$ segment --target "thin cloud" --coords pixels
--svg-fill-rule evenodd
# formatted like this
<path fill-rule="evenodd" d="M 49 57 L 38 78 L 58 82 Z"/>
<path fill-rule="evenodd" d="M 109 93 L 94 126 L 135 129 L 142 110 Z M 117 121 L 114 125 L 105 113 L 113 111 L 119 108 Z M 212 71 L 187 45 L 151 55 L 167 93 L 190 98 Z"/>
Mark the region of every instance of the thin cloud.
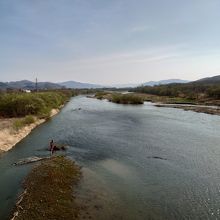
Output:
<path fill-rule="evenodd" d="M 133 51 L 124 52 L 120 52 L 111 54 L 107 54 L 103 56 L 94 57 L 90 58 L 86 58 L 78 59 L 70 61 L 70 63 L 73 63 L 81 65 L 96 65 L 114 63 L 122 63 L 120 64 L 127 63 L 150 62 L 154 62 L 163 60 L 168 59 L 184 56 L 183 48 L 185 48 L 186 44 L 179 44 L 177 45 L 172 45 L 161 47 L 157 47 L 150 49 L 145 49 Z"/>
<path fill-rule="evenodd" d="M 147 31 L 155 29 L 151 26 L 145 25 L 142 26 L 136 26 L 131 28 L 130 31 L 132 33 L 138 33 Z"/>

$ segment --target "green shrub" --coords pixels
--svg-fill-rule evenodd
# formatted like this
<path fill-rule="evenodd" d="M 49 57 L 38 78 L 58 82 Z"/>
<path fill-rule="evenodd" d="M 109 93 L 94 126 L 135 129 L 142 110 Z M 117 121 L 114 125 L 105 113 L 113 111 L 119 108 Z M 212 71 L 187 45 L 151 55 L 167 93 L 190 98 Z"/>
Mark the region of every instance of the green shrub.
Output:
<path fill-rule="evenodd" d="M 142 97 L 134 94 L 127 94 L 113 93 L 112 96 L 111 101 L 115 103 L 126 104 L 143 104 L 144 102 Z"/>
<path fill-rule="evenodd" d="M 100 91 L 99 93 L 98 91 L 95 95 L 96 98 L 101 100 L 102 99 L 107 95 L 110 94 L 108 92 Z"/>
<path fill-rule="evenodd" d="M 35 120 L 33 116 L 30 115 L 26 116 L 24 117 L 26 118 L 16 119 L 13 124 L 13 127 L 15 130 L 19 130 L 23 127 L 27 125 L 29 125 L 35 122 Z"/>
<path fill-rule="evenodd" d="M 34 123 L 35 121 L 34 117 L 30 115 L 29 115 L 25 116 L 25 118 L 23 120 L 24 124 L 27 125 Z"/>
<path fill-rule="evenodd" d="M 37 113 L 38 118 L 43 119 L 47 119 L 51 116 L 50 115 L 52 109 L 50 107 L 46 107 L 42 109 L 38 112 L 38 115 Z"/>
<path fill-rule="evenodd" d="M 17 130 L 15 131 L 19 130 L 24 126 L 22 120 L 20 119 L 16 119 L 13 123 L 13 126 L 14 130 Z"/>
<path fill-rule="evenodd" d="M 7 117 L 23 117 L 27 115 L 36 115 L 42 117 L 48 117 L 48 116 L 53 108 L 58 108 L 62 105 L 71 97 L 72 93 L 68 91 L 50 91 L 50 92 L 28 93 L 11 93 L 9 94 L 7 93 L 0 95 L 0 116 Z"/>

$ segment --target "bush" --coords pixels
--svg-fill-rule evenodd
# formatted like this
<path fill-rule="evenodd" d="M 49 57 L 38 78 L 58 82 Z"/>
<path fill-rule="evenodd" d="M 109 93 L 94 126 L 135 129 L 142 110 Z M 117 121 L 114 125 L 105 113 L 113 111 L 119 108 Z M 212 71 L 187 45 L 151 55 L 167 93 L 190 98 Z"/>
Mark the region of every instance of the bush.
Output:
<path fill-rule="evenodd" d="M 13 127 L 15 130 L 19 130 L 24 126 L 21 119 L 16 119 L 13 124 Z"/>
<path fill-rule="evenodd" d="M 28 125 L 34 123 L 35 121 L 34 117 L 30 115 L 26 116 L 25 117 L 23 120 L 24 124 Z"/>
<path fill-rule="evenodd" d="M 208 91 L 208 93 L 209 97 L 213 97 L 219 99 L 220 99 L 220 86 L 218 87 L 210 88 Z"/>
<path fill-rule="evenodd" d="M 101 100 L 102 99 L 107 95 L 110 94 L 108 92 L 100 91 L 99 93 L 98 91 L 95 95 L 96 98 Z"/>
<path fill-rule="evenodd" d="M 35 120 L 33 116 L 29 115 L 24 118 L 20 119 L 16 119 L 13 124 L 13 128 L 16 130 L 18 130 L 27 125 L 29 125 L 35 122 Z"/>
<path fill-rule="evenodd" d="M 67 92 L 59 91 L 54 91 L 50 92 L 28 93 L 19 93 L 1 94 L 0 97 L 0 116 L 7 117 L 23 117 L 27 115 L 36 115 L 40 117 L 48 117 L 48 116 L 50 112 L 53 108 L 58 108 L 66 102 L 71 96 L 71 92 L 65 91 Z"/>
<path fill-rule="evenodd" d="M 127 94 L 113 93 L 112 96 L 111 101 L 115 103 L 124 104 L 143 104 L 144 102 L 142 98 L 143 97 L 141 97 L 137 95 L 131 94 Z"/>

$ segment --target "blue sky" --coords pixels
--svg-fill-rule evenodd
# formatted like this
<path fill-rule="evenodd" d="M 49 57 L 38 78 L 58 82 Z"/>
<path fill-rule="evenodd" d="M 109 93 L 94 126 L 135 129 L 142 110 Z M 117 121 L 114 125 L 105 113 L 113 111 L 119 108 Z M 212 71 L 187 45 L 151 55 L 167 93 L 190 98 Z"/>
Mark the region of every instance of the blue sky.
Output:
<path fill-rule="evenodd" d="M 214 0 L 93 0 L 0 0 L 0 81 L 8 81 L 25 79 L 34 80 L 35 76 L 41 81 L 52 81 L 56 82 L 70 80 L 103 84 L 128 83 L 135 83 L 172 78 L 178 78 L 191 80 L 220 74 L 220 0 Z"/>

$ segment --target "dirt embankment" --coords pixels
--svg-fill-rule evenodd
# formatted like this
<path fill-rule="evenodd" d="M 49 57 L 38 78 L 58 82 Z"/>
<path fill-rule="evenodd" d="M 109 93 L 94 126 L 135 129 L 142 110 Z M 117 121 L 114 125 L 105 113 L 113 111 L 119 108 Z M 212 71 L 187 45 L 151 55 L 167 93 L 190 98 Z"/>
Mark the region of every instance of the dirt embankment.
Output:
<path fill-rule="evenodd" d="M 46 121 L 46 119 L 39 119 L 35 118 L 35 122 L 29 125 L 27 125 L 18 130 L 13 129 L 13 125 L 14 121 L 18 118 L 3 118 L 1 119 L 0 120 L 0 152 L 3 151 L 7 151 L 9 150 L 24 138 L 35 128 Z M 52 109 L 50 116 L 51 118 L 59 112 L 59 109 Z"/>

